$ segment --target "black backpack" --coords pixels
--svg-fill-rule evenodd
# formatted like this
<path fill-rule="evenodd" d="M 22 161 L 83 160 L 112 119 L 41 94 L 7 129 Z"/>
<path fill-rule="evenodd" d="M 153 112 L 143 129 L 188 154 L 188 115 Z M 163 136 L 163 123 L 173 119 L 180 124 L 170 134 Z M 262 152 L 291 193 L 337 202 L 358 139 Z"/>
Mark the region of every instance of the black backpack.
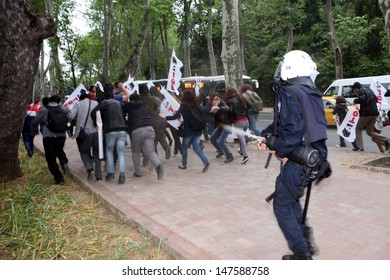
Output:
<path fill-rule="evenodd" d="M 48 129 L 52 132 L 55 133 L 62 133 L 66 131 L 68 127 L 67 125 L 68 121 L 68 119 L 67 115 L 64 111 L 61 106 L 53 107 L 48 107 L 50 106 L 47 107 L 48 111 L 47 124 L 46 124 Z"/>
<path fill-rule="evenodd" d="M 206 124 L 201 115 L 201 114 L 196 112 L 195 110 L 191 109 L 192 116 L 191 123 L 191 127 L 193 131 L 197 132 L 201 131 L 205 128 Z"/>

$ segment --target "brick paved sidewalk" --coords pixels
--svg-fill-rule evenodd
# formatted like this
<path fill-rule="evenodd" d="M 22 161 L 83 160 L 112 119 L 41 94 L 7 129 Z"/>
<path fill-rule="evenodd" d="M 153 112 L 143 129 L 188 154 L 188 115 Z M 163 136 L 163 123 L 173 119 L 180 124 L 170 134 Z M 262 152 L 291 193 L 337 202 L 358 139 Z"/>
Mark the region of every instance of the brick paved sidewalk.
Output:
<path fill-rule="evenodd" d="M 156 172 L 145 167 L 141 178 L 132 178 L 133 168 L 130 148 L 127 149 L 127 165 L 126 184 L 117 186 L 117 173 L 114 182 L 99 181 L 88 182 L 86 173 L 84 169 L 74 140 L 67 138 L 66 143 L 66 150 L 72 175 L 86 187 L 106 201 L 113 211 L 141 227 L 165 247 L 176 257 L 182 259 L 223 259 L 228 260 L 241 259 L 279 260 L 282 255 L 290 252 L 276 222 L 271 205 L 267 204 L 264 199 L 273 191 L 275 178 L 280 164 L 273 158 L 268 169 L 263 169 L 268 153 L 257 151 L 252 144 L 249 148 L 249 161 L 245 166 L 239 163 L 241 159 L 237 152 L 237 147 L 230 146 L 235 155 L 235 160 L 228 164 L 223 163 L 224 158 L 215 159 L 216 152 L 207 142 L 205 152 L 211 163 L 209 171 L 205 174 L 201 173 L 202 163 L 193 151 L 189 151 L 188 170 L 178 170 L 181 157 L 165 160 L 164 153 L 160 153 L 165 169 L 165 175 L 163 181 L 158 181 Z M 363 152 L 356 153 L 345 149 L 330 148 L 330 160 L 334 171 L 332 177 L 312 189 L 311 203 L 308 214 L 309 222 L 314 228 L 316 241 L 320 248 L 320 255 L 314 259 L 350 260 L 390 259 L 390 174 L 374 172 L 359 168 L 361 163 L 380 157 L 380 154 Z M 41 137 L 35 137 L 35 145 L 43 151 Z"/>

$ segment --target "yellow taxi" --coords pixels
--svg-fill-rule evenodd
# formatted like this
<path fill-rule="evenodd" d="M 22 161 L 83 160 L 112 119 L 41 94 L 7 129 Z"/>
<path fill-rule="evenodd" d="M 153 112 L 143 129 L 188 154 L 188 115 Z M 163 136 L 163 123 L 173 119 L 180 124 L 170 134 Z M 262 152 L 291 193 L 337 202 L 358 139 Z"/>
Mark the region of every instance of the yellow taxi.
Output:
<path fill-rule="evenodd" d="M 337 95 L 332 95 L 334 96 L 323 96 L 322 98 L 324 106 L 326 120 L 327 120 L 328 125 L 333 125 L 335 126 L 336 124 L 333 113 L 334 107 L 335 109 L 336 99 Z M 351 103 L 347 101 L 347 105 L 348 109 L 350 108 L 352 104 Z"/>

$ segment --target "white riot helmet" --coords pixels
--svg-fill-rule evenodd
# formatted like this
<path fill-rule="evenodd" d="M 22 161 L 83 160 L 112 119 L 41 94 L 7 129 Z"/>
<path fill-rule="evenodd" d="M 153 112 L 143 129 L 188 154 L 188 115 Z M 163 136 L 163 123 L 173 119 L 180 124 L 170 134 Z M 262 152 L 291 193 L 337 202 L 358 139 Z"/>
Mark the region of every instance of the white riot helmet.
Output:
<path fill-rule="evenodd" d="M 286 81 L 293 78 L 302 77 L 310 77 L 314 83 L 315 79 L 318 74 L 316 65 L 311 58 L 307 53 L 300 50 L 294 50 L 285 54 L 276 71 L 274 77 L 276 79 L 281 79 Z"/>

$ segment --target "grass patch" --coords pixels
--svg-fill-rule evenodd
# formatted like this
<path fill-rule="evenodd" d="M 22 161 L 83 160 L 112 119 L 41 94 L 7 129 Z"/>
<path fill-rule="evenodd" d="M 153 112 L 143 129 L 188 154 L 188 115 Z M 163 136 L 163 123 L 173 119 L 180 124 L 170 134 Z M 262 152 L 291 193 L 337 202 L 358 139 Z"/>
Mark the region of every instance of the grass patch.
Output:
<path fill-rule="evenodd" d="M 135 229 L 107 210 L 101 202 L 70 178 L 66 178 L 66 184 L 60 186 L 54 185 L 52 176 L 48 170 L 44 157 L 39 154 L 34 154 L 33 158 L 28 158 L 21 144 L 20 149 L 20 159 L 24 176 L 15 180 L 1 184 L 0 193 L 0 259 L 33 260 L 45 260 L 56 259 L 79 260 L 83 259 L 94 260 L 107 260 L 130 259 L 144 260 L 150 259 L 157 260 L 170 259 L 170 257 L 157 246 L 140 230 Z"/>

